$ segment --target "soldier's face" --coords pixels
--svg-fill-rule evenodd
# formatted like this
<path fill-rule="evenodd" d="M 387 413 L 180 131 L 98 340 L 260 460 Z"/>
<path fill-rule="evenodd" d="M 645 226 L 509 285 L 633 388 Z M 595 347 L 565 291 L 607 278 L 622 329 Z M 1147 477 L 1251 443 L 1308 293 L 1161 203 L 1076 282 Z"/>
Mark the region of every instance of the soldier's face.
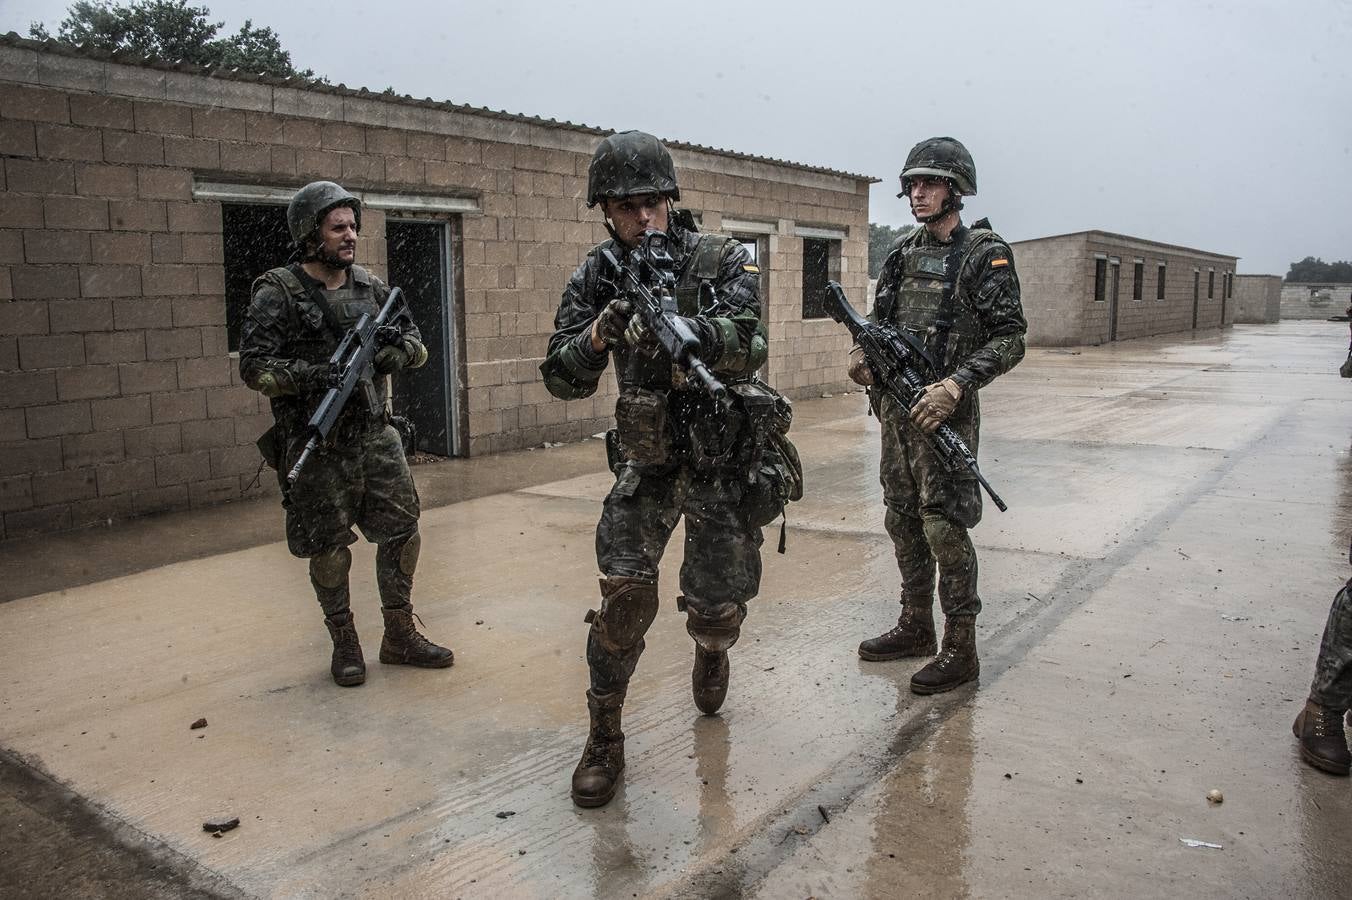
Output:
<path fill-rule="evenodd" d="M 319 229 L 319 245 L 316 251 L 316 256 L 324 265 L 337 269 L 349 268 L 355 261 L 355 256 L 358 234 L 354 210 L 347 207 L 337 207 L 327 213 Z"/>
<path fill-rule="evenodd" d="M 933 176 L 919 175 L 909 178 L 909 198 L 913 215 L 919 218 L 932 215 L 939 212 L 944 202 L 950 196 L 950 188 L 944 178 Z"/>
<path fill-rule="evenodd" d="M 605 201 L 605 213 L 609 218 L 622 243 L 629 247 L 636 247 L 646 230 L 655 230 L 665 232 L 668 226 L 668 214 L 666 197 L 656 194 L 647 194 Z"/>

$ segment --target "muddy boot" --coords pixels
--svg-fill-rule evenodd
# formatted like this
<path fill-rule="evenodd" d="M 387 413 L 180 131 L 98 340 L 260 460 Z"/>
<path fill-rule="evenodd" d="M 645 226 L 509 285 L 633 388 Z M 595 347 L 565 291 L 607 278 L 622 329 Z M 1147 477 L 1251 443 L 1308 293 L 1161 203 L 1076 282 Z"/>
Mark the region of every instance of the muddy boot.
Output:
<path fill-rule="evenodd" d="M 452 650 L 433 643 L 418 632 L 414 624 L 414 616 L 411 605 L 392 608 L 382 607 L 385 629 L 379 655 L 380 662 L 384 664 L 397 664 L 428 668 L 442 668 L 452 666 L 454 659 Z"/>
<path fill-rule="evenodd" d="M 979 664 L 975 643 L 975 616 L 947 616 L 942 647 L 938 655 L 911 678 L 910 685 L 912 692 L 919 694 L 931 694 L 949 691 L 967 682 L 979 678 Z"/>
<path fill-rule="evenodd" d="M 625 693 L 619 691 L 602 695 L 589 689 L 587 696 L 590 719 L 590 731 L 582 756 L 572 776 L 571 797 L 577 806 L 587 808 L 602 807 L 613 798 L 619 778 L 624 769 L 624 737 L 621 727 L 621 711 Z"/>
<path fill-rule="evenodd" d="M 857 652 L 862 659 L 870 661 L 886 661 L 909 657 L 930 656 L 936 654 L 937 646 L 932 606 L 904 605 L 895 627 L 881 635 L 861 642 Z"/>
<path fill-rule="evenodd" d="M 351 612 L 345 611 L 333 616 L 326 616 L 325 622 L 334 643 L 331 664 L 331 674 L 335 683 L 341 686 L 355 686 L 364 683 L 366 671 L 362 652 Z"/>
<path fill-rule="evenodd" d="M 1300 743 L 1300 752 L 1303 759 L 1316 768 L 1335 775 L 1347 776 L 1352 765 L 1352 755 L 1349 751 L 1344 730 L 1344 715 L 1348 711 L 1328 708 L 1307 700 L 1305 707 L 1298 715 L 1293 725 L 1293 733 Z"/>
<path fill-rule="evenodd" d="M 727 651 L 706 651 L 700 644 L 696 643 L 694 664 L 692 672 L 692 694 L 697 707 L 704 715 L 713 715 L 719 710 L 727 695 L 730 670 Z"/>

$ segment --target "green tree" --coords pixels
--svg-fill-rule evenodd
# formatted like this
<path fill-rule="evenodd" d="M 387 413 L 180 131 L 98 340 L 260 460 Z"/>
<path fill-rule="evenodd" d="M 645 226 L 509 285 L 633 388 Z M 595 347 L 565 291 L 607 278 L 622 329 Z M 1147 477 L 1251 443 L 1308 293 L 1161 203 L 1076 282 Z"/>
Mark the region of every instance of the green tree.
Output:
<path fill-rule="evenodd" d="M 79 0 L 69 7 L 67 16 L 60 24 L 54 40 L 64 44 L 94 48 L 112 52 L 127 51 L 168 61 L 181 61 L 208 68 L 237 68 L 248 72 L 285 77 L 295 75 L 314 77 L 313 70 L 297 71 L 291 64 L 289 52 L 282 48 L 279 36 L 269 27 L 254 27 L 250 19 L 237 32 L 224 38 L 217 37 L 225 22 L 210 22 L 208 8 L 187 5 L 187 0 L 135 0 L 125 5 L 104 0 Z M 29 34 L 40 41 L 53 38 L 42 23 L 32 23 Z"/>
<path fill-rule="evenodd" d="M 876 223 L 869 223 L 869 278 L 877 278 L 882 264 L 895 241 L 914 229 L 915 225 L 906 225 L 896 228 Z"/>
<path fill-rule="evenodd" d="M 1319 258 L 1306 256 L 1302 261 L 1292 263 L 1285 278 L 1287 282 L 1306 283 L 1322 282 L 1343 283 L 1352 282 L 1352 262 L 1342 261 L 1327 263 Z"/>

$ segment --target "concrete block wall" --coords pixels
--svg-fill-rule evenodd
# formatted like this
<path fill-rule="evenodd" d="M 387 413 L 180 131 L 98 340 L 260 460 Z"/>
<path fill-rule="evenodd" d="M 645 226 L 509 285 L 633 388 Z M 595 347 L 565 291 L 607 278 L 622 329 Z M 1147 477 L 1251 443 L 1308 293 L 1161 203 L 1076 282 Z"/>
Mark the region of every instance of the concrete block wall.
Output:
<path fill-rule="evenodd" d="M 1326 319 L 1332 316 L 1343 315 L 1352 303 L 1352 284 L 1316 283 L 1284 283 L 1281 288 L 1280 299 L 1280 315 L 1282 319 Z"/>
<path fill-rule="evenodd" d="M 1281 308 L 1282 277 L 1277 275 L 1246 274 L 1236 276 L 1234 322 L 1250 324 L 1273 323 L 1279 321 Z"/>
<path fill-rule="evenodd" d="M 1038 241 L 1012 243 L 1011 247 L 1020 284 L 1023 308 L 1028 322 L 1027 343 L 1032 346 L 1068 346 L 1082 343 L 1085 313 L 1083 299 L 1085 244 L 1084 235 L 1071 235 Z"/>
<path fill-rule="evenodd" d="M 1012 243 L 1029 321 L 1029 343 L 1033 345 L 1095 345 L 1111 340 L 1111 280 L 1102 302 L 1095 301 L 1096 255 L 1119 259 L 1119 274 L 1116 340 L 1191 330 L 1193 314 L 1193 268 L 1201 269 L 1197 328 L 1213 328 L 1233 322 L 1234 300 L 1222 304 L 1225 274 L 1234 272 L 1235 258 L 1102 231 L 1090 231 Z M 1143 260 L 1141 301 L 1133 300 L 1135 260 Z M 1165 264 L 1165 297 L 1157 300 L 1158 265 Z M 1210 269 L 1215 269 L 1214 297 L 1207 298 L 1207 277 Z"/>
<path fill-rule="evenodd" d="M 457 295 L 463 451 L 475 454 L 583 438 L 609 426 L 615 392 L 610 376 L 593 398 L 565 403 L 547 396 L 538 375 L 562 287 L 591 246 L 607 237 L 598 212 L 585 207 L 586 169 L 600 131 L 328 89 L 304 89 L 53 54 L 10 39 L 0 42 L 0 540 L 277 490 L 270 470 L 252 487 L 259 456 L 253 442 L 271 423 L 266 401 L 242 385 L 227 345 L 222 205 L 194 193 L 203 181 L 290 190 L 316 178 L 340 179 L 349 188 L 397 195 L 472 198 L 481 212 L 451 219 L 457 239 Z M 868 178 L 679 146 L 673 150 L 686 204 L 717 229 L 723 216 L 772 223 L 766 304 L 772 355 L 768 378 L 794 397 L 844 387 L 848 334 L 830 320 L 801 321 L 801 240 L 793 237 L 796 222 L 842 230 L 842 281 L 860 297 L 866 284 Z M 363 263 L 385 275 L 385 210 L 367 205 L 359 254 Z"/>

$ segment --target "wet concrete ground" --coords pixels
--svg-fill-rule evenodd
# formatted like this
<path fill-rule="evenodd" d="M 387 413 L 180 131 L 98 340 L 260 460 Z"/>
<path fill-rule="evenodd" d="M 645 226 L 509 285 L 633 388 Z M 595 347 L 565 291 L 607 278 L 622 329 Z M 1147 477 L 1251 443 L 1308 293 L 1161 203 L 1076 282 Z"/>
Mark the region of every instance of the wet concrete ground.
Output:
<path fill-rule="evenodd" d="M 457 649 L 454 669 L 418 672 L 374 664 L 379 632 L 370 547 L 356 549 L 354 609 L 372 664 L 364 687 L 340 690 L 327 677 L 327 639 L 301 563 L 287 555 L 273 504 L 250 504 L 129 524 L 114 530 L 0 545 L 6 603 L 0 603 L 0 843 L 0 888 L 44 895 L 517 897 L 1268 896 L 1346 896 L 1352 785 L 1301 764 L 1288 728 L 1305 695 L 1329 600 L 1345 577 L 1352 506 L 1345 391 L 1335 371 L 1345 352 L 1346 324 L 1298 322 L 1072 351 L 1039 350 L 984 393 L 983 469 L 1010 505 L 973 531 L 982 565 L 981 687 L 922 699 L 905 687 L 920 662 L 862 663 L 854 647 L 896 617 L 897 574 L 881 523 L 877 427 L 857 395 L 800 403 L 794 434 L 807 468 L 808 498 L 791 508 L 787 556 L 768 537 L 763 588 L 733 655 L 733 689 L 720 717 L 699 717 L 689 697 L 690 641 L 673 606 L 681 543 L 674 539 L 663 570 L 663 605 L 625 707 L 629 767 L 616 801 L 595 812 L 572 808 L 567 783 L 585 734 L 584 610 L 596 604 L 592 529 L 608 482 L 599 442 L 415 469 L 428 505 L 415 601 L 429 634 Z M 241 817 L 239 829 L 212 839 L 200 822 L 222 812 Z M 1222 844 L 1223 850 L 1185 847 L 1181 837 Z"/>

